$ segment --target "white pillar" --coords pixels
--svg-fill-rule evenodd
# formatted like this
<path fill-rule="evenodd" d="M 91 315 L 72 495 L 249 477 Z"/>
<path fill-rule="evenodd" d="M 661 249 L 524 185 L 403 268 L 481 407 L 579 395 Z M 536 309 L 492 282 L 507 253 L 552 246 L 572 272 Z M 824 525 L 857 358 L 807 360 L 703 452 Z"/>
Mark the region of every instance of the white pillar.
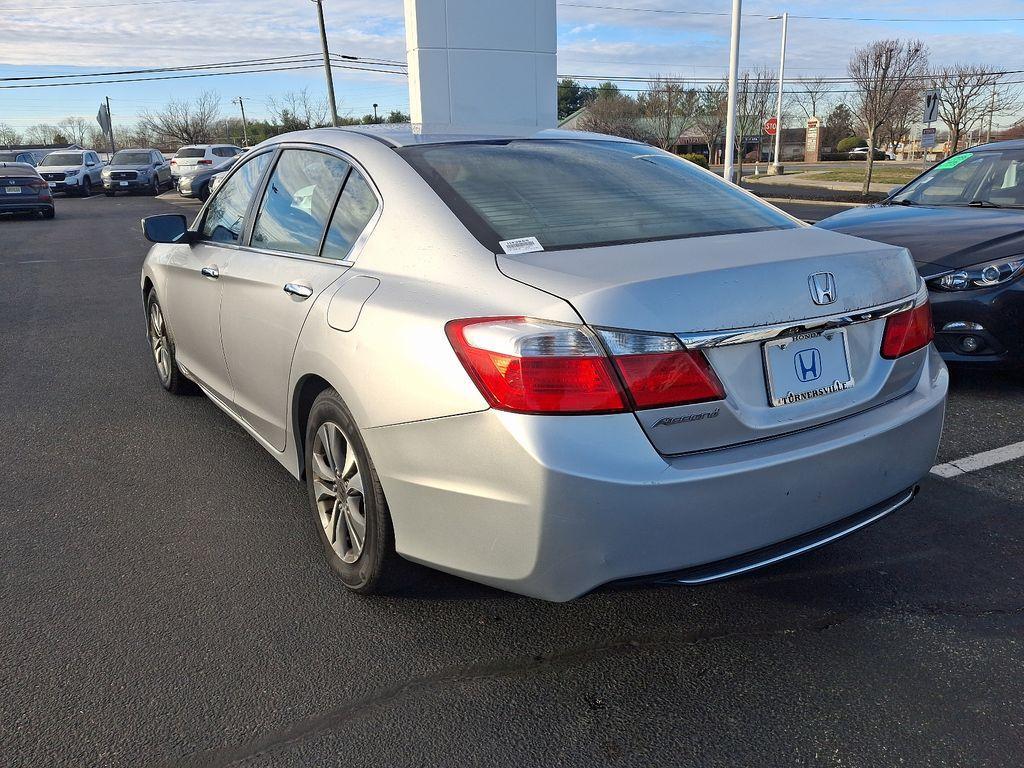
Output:
<path fill-rule="evenodd" d="M 734 183 L 734 160 L 736 125 L 737 89 L 741 20 L 741 0 L 733 0 L 732 12 L 731 38 L 727 108 L 728 112 L 727 119 L 725 142 L 725 163 L 723 175 L 726 180 Z"/>
<path fill-rule="evenodd" d="M 411 122 L 440 125 L 495 124 L 553 127 L 557 121 L 555 0 L 405 0 L 405 10 Z"/>
<path fill-rule="evenodd" d="M 786 55 L 788 20 L 788 12 L 784 12 L 781 17 L 782 23 L 781 52 L 778 79 L 778 87 L 776 117 L 777 122 L 774 149 L 774 159 L 773 168 L 777 174 L 782 167 L 780 163 L 780 156 L 783 124 L 782 109 L 783 105 L 784 75 Z"/>

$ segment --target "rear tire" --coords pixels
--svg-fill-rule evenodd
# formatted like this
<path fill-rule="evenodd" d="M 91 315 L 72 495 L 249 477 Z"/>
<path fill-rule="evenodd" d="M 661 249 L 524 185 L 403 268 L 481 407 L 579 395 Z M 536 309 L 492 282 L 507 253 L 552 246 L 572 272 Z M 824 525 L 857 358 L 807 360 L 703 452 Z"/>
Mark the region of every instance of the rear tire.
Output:
<path fill-rule="evenodd" d="M 408 583 L 412 566 L 395 552 L 393 528 L 387 504 L 376 471 L 357 426 L 341 398 L 335 390 L 329 389 L 321 393 L 312 404 L 305 435 L 306 486 L 314 521 L 329 565 L 349 590 L 363 595 L 390 592 Z"/>
<path fill-rule="evenodd" d="M 194 394 L 197 390 L 196 385 L 184 376 L 177 364 L 174 342 L 163 316 L 162 309 L 156 296 L 154 289 L 146 296 L 147 332 L 158 378 L 164 389 L 176 395 Z"/>
<path fill-rule="evenodd" d="M 44 210 L 41 215 L 44 220 L 51 220 L 55 218 L 55 209 L 51 207 L 50 209 Z"/>

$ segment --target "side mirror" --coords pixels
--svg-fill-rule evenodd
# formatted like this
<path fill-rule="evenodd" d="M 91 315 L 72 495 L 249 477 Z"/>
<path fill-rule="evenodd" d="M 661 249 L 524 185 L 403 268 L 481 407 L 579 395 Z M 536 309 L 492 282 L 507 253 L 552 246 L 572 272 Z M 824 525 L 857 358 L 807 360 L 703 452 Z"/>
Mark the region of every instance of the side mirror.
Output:
<path fill-rule="evenodd" d="M 190 243 L 190 236 L 186 216 L 179 214 L 163 214 L 146 217 L 142 221 L 142 227 L 145 238 L 154 243 L 175 244 Z"/>
<path fill-rule="evenodd" d="M 95 165 L 96 164 L 92 161 L 88 161 L 86 164 L 87 167 L 94 167 Z"/>

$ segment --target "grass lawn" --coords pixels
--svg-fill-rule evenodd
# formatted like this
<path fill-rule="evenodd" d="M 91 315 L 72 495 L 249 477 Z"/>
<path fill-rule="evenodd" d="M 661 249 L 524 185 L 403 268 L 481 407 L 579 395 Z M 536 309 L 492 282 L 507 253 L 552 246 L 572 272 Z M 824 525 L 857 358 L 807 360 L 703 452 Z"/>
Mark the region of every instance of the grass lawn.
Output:
<path fill-rule="evenodd" d="M 891 184 L 905 184 L 921 173 L 921 167 L 885 167 L 882 161 L 875 161 L 872 176 L 872 183 Z M 815 180 L 847 182 L 863 182 L 865 171 L 860 169 L 839 169 L 807 176 Z"/>

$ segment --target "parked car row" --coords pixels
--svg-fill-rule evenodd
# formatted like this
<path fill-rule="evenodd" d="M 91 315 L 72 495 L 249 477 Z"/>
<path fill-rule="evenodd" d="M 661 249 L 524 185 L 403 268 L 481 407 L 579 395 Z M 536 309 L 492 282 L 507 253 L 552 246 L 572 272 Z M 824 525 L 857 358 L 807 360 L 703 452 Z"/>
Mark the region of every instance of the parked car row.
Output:
<path fill-rule="evenodd" d="M 55 214 L 53 195 L 57 193 L 87 197 L 100 190 L 110 198 L 121 192 L 132 193 L 143 192 L 155 195 L 175 187 L 184 197 L 194 197 L 204 201 L 209 197 L 213 181 L 219 174 L 229 170 L 246 150 L 233 144 L 185 145 L 169 160 L 156 148 L 131 148 L 119 150 L 105 163 L 95 150 L 14 150 L 0 152 L 0 167 L 5 168 L 0 213 L 40 213 L 46 218 L 53 218 Z"/>

